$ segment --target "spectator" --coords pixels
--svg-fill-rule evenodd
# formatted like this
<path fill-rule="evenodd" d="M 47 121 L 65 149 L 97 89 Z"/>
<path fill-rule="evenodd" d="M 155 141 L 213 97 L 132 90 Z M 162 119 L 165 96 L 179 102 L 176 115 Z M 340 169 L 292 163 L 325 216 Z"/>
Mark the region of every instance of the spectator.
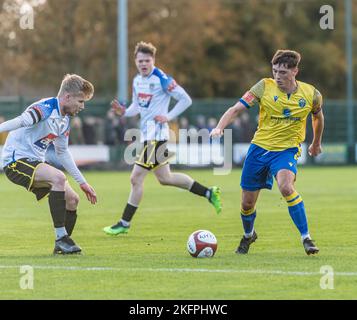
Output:
<path fill-rule="evenodd" d="M 233 143 L 237 143 L 242 141 L 242 136 L 243 136 L 241 124 L 241 118 L 239 117 L 238 116 L 228 128 L 232 130 L 232 141 Z"/>
<path fill-rule="evenodd" d="M 196 124 L 197 130 L 205 129 L 207 128 L 206 123 L 206 119 L 204 115 L 198 115 L 196 119 L 197 126 Z"/>
<path fill-rule="evenodd" d="M 256 127 L 252 124 L 250 120 L 250 116 L 248 112 L 243 112 L 240 117 L 241 121 L 241 138 L 239 142 L 250 142 L 252 139 L 254 135 Z"/>
<path fill-rule="evenodd" d="M 127 130 L 126 118 L 122 117 L 120 118 L 116 117 L 113 111 L 109 110 L 107 113 L 107 116 L 105 120 L 104 127 L 104 141 L 106 145 L 112 145 L 123 144 L 125 143 L 124 139 L 126 128 Z"/>
<path fill-rule="evenodd" d="M 84 118 L 83 123 L 83 133 L 85 144 L 92 145 L 94 145 L 98 143 L 97 139 L 96 122 L 96 118 L 92 116 L 88 116 Z"/>
<path fill-rule="evenodd" d="M 212 117 L 208 119 L 207 128 L 210 133 L 217 125 L 217 119 L 216 119 Z"/>
<path fill-rule="evenodd" d="M 189 130 L 189 122 L 187 118 L 185 117 L 180 117 L 179 120 L 179 127 L 180 129 L 184 129 Z"/>
<path fill-rule="evenodd" d="M 86 143 L 85 142 L 83 134 L 83 129 L 82 122 L 81 118 L 77 117 L 76 117 L 72 119 L 71 124 L 71 134 L 69 138 L 70 138 L 70 144 L 78 145 Z"/>

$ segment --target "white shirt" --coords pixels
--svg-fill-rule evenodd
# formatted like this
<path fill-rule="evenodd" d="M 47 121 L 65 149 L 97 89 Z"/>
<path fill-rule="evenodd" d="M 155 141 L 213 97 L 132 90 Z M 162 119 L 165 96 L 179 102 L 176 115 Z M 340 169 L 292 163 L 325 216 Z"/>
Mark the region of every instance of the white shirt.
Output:
<path fill-rule="evenodd" d="M 141 142 L 149 140 L 154 140 L 161 141 L 169 139 L 169 128 L 168 123 L 160 123 L 155 121 L 154 118 L 159 115 L 167 117 L 169 121 L 176 117 L 192 104 L 192 100 L 183 88 L 177 84 L 173 78 L 167 75 L 159 69 L 155 67 L 149 76 L 145 77 L 138 74 L 133 80 L 133 88 L 132 103 L 123 116 L 130 117 L 140 113 L 140 120 Z M 168 111 L 171 98 L 172 97 L 178 102 L 173 109 L 169 112 Z"/>
<path fill-rule="evenodd" d="M 53 142 L 57 156 L 59 160 L 64 167 L 73 177 L 77 182 L 81 184 L 86 182 L 84 178 L 75 164 L 71 155 L 68 149 L 68 141 L 70 129 L 70 117 L 61 115 L 58 99 L 56 97 L 43 99 L 34 103 L 25 110 L 21 116 L 2 124 L 3 128 L 0 129 L 14 130 L 9 133 L 2 151 L 2 168 L 22 158 L 44 162 L 47 149 Z"/>

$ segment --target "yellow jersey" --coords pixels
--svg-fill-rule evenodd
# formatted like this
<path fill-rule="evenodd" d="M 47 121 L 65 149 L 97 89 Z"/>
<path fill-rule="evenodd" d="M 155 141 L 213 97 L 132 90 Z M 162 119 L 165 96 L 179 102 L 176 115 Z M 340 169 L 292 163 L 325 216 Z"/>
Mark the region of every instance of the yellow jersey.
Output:
<path fill-rule="evenodd" d="M 293 147 L 297 147 L 305 140 L 306 128 L 306 121 L 310 112 L 317 114 L 321 109 L 322 101 L 322 97 L 318 90 L 311 85 L 297 80 L 297 88 L 294 93 L 288 94 L 280 90 L 273 78 L 264 78 L 252 87 L 240 100 L 247 108 L 251 108 L 255 103 L 259 104 L 260 109 L 259 113 L 258 128 L 251 142 L 269 151 L 281 151 Z"/>

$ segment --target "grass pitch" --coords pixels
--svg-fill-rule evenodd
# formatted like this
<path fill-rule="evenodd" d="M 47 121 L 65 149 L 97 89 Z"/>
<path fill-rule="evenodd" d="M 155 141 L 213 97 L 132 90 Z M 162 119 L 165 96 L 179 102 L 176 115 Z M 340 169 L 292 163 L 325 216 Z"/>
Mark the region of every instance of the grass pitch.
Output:
<path fill-rule="evenodd" d="M 114 224 L 120 217 L 129 195 L 129 172 L 98 172 L 85 174 L 88 180 L 96 189 L 99 199 L 97 206 L 91 206 L 74 182 L 69 180 L 81 196 L 78 222 L 72 238 L 82 247 L 84 254 L 80 256 L 52 256 L 54 237 L 47 201 L 36 203 L 34 196 L 23 189 L 10 183 L 4 175 L 0 175 L 1 206 L 0 211 L 0 299 L 224 299 L 228 300 L 247 299 L 357 299 L 357 187 L 357 168 L 324 167 L 320 168 L 300 168 L 296 185 L 305 202 L 311 235 L 320 249 L 318 256 L 306 256 L 298 233 L 289 216 L 286 204 L 280 195 L 275 183 L 273 191 L 263 190 L 258 201 L 256 227 L 259 239 L 252 246 L 248 255 L 239 256 L 234 253 L 242 234 L 240 215 L 240 170 L 235 170 L 228 176 L 214 176 L 212 171 L 185 171 L 204 185 L 218 185 L 222 188 L 223 210 L 221 215 L 217 216 L 213 208 L 205 199 L 175 188 L 160 186 L 153 175 L 149 175 L 145 182 L 144 198 L 128 234 L 112 237 L 105 235 L 102 231 L 103 226 Z M 218 240 L 218 248 L 215 257 L 207 259 L 194 259 L 186 252 L 186 242 L 189 235 L 197 229 L 207 229 L 213 232 Z M 20 289 L 26 284 L 28 273 L 20 273 L 23 265 L 33 266 L 33 289 Z M 333 277 L 328 282 L 324 270 L 333 271 Z"/>

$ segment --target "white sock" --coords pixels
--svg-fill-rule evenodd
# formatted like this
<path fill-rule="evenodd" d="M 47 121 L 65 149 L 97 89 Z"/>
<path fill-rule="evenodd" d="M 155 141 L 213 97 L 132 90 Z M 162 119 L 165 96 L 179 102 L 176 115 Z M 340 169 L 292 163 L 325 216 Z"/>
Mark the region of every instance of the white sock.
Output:
<path fill-rule="evenodd" d="M 130 226 L 130 222 L 129 222 L 125 220 L 121 219 L 120 221 L 123 226 L 126 227 Z"/>
<path fill-rule="evenodd" d="M 56 240 L 57 240 L 67 235 L 67 231 L 66 231 L 65 227 L 61 227 L 59 228 L 55 228 Z"/>
<path fill-rule="evenodd" d="M 209 188 L 206 192 L 205 197 L 208 199 L 210 199 L 211 195 L 211 192 Z"/>
<path fill-rule="evenodd" d="M 251 238 L 252 237 L 254 232 L 254 227 L 250 233 L 244 233 L 244 237 L 247 238 Z"/>
<path fill-rule="evenodd" d="M 308 238 L 309 239 L 311 239 L 310 234 L 308 233 L 306 234 L 305 234 L 301 236 L 301 240 L 303 241 Z"/>

